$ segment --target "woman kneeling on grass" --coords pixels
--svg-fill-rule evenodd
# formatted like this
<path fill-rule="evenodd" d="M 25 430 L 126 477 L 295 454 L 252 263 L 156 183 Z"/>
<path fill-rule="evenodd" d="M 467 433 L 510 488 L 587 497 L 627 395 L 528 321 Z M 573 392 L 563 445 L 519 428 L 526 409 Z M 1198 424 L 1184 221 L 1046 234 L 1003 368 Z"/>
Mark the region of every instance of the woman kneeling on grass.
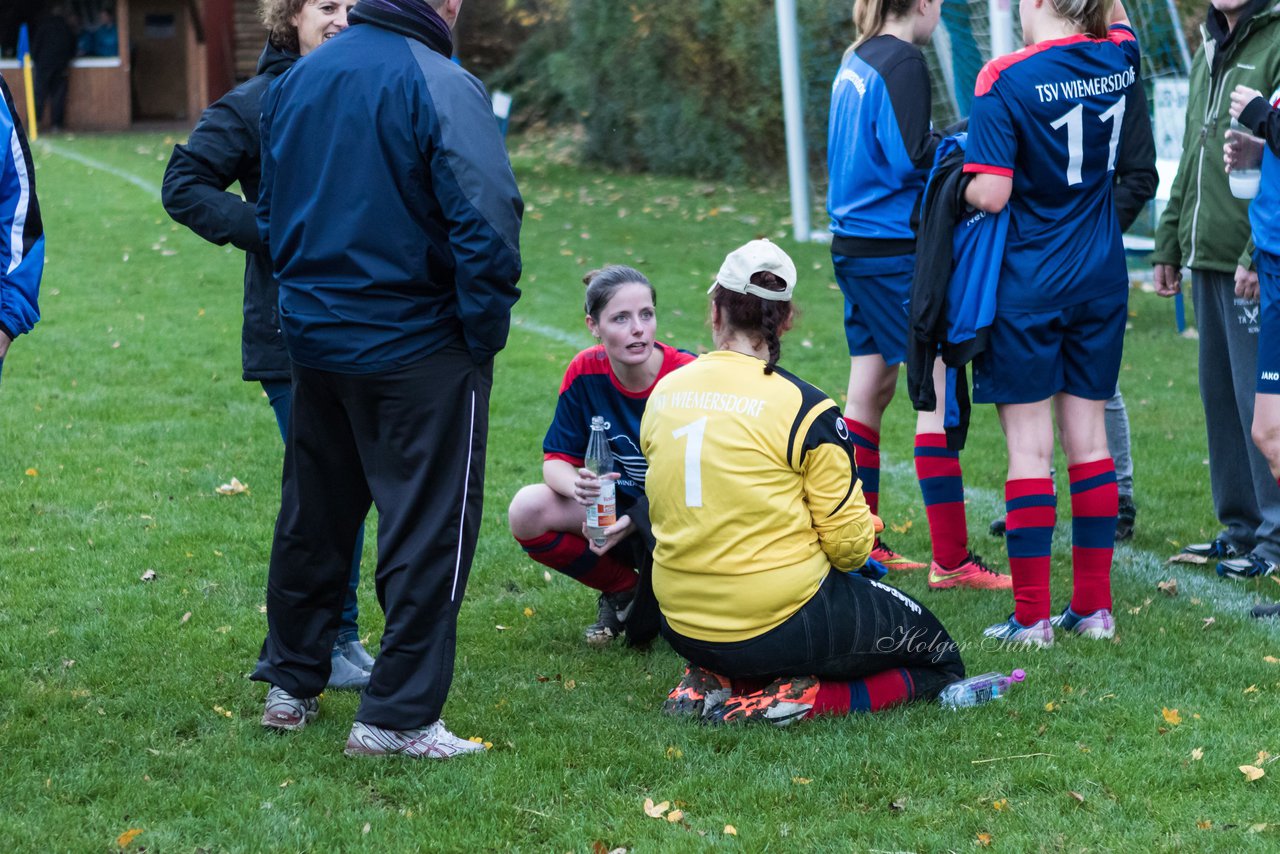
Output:
<path fill-rule="evenodd" d="M 934 698 L 946 685 L 965 676 L 958 649 L 938 620 L 918 602 L 894 588 L 858 574 L 872 550 L 878 522 L 865 501 L 853 461 L 853 446 L 839 407 L 821 391 L 777 367 L 781 335 L 791 326 L 795 266 L 781 248 L 758 239 L 728 255 L 711 290 L 711 321 L 716 350 L 657 384 L 644 415 L 640 440 L 650 468 L 646 488 L 655 538 L 653 581 L 667 640 L 690 664 L 663 708 L 669 714 L 699 715 L 713 721 L 759 720 L 784 725 L 799 718 L 878 710 L 909 701 Z"/>
<path fill-rule="evenodd" d="M 578 354 L 571 362 L 562 381 L 556 411 L 544 441 L 543 483 L 524 487 L 515 495 L 509 510 L 509 523 L 516 540 L 533 559 L 600 592 L 597 621 L 585 630 L 585 640 L 591 646 L 605 646 L 624 631 L 637 591 L 637 568 L 649 551 L 636 526 L 647 524 L 644 496 L 646 464 L 638 446 L 640 419 L 655 383 L 668 373 L 694 360 L 694 355 L 656 343 L 656 293 L 647 278 L 635 269 L 616 265 L 586 274 L 586 327 L 601 343 Z M 593 417 L 603 416 L 612 455 L 620 472 L 615 473 L 618 519 L 606 532 L 603 546 L 586 538 L 586 509 L 599 495 L 599 479 L 583 466 Z"/>
<path fill-rule="evenodd" d="M 1043 647 L 1054 644 L 1054 626 L 1096 640 L 1114 636 L 1110 579 L 1118 506 L 1117 478 L 1106 437 L 1104 404 L 1115 393 L 1127 316 L 1128 278 L 1112 192 L 1117 149 L 1126 108 L 1135 102 L 1140 53 L 1121 4 L 1112 0 L 1021 0 L 1020 13 L 1027 48 L 988 63 L 978 77 L 964 170 L 975 174 L 965 191 L 966 202 L 991 214 L 1010 206 L 1011 216 L 1000 274 L 996 313 L 987 349 L 974 364 L 974 401 L 996 404 L 1010 454 L 1006 486 L 1007 538 L 1015 601 L 1014 615 L 986 630 L 987 637 Z M 1069 467 L 1073 554 L 1073 595 L 1061 614 L 1050 619 L 1050 558 L 1056 498 L 1051 473 L 1055 416 Z"/>

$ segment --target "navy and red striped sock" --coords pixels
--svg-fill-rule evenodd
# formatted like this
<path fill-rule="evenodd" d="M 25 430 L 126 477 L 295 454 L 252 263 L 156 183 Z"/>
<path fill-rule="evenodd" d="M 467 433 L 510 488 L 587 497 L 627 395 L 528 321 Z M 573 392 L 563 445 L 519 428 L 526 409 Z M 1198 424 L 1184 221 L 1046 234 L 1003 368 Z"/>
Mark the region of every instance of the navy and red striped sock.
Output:
<path fill-rule="evenodd" d="M 1087 615 L 1099 609 L 1110 609 L 1112 605 L 1110 578 L 1113 556 L 1118 506 L 1117 481 L 1113 459 L 1107 458 L 1075 465 L 1069 467 L 1072 512 L 1073 592 L 1071 607 L 1076 614 Z"/>
<path fill-rule="evenodd" d="M 878 500 L 880 476 L 880 433 L 851 418 L 845 417 L 845 421 L 849 429 L 854 447 L 854 459 L 862 485 L 863 495 L 872 513 L 878 515 Z"/>
<path fill-rule="evenodd" d="M 914 455 L 916 470 L 929 524 L 933 559 L 945 569 L 954 569 L 968 558 L 967 525 L 962 474 L 958 452 L 947 450 L 945 433 L 924 433 L 916 435 Z"/>
<path fill-rule="evenodd" d="M 516 538 L 518 543 L 533 560 L 572 578 L 589 587 L 608 593 L 615 593 L 629 590 L 635 586 L 638 577 L 633 569 L 613 556 L 611 552 L 601 556 L 591 552 L 586 539 L 578 535 L 558 532 L 547 532 L 536 537 L 526 539 Z"/>
<path fill-rule="evenodd" d="M 1056 499 L 1051 478 L 1012 479 L 1006 482 L 1006 539 L 1013 585 L 1016 621 L 1025 627 L 1050 616 L 1050 572 L 1052 536 L 1056 517 Z"/>
<path fill-rule="evenodd" d="M 910 701 L 914 695 L 914 683 L 908 670 L 904 668 L 898 668 L 878 673 L 852 682 L 820 680 L 814 707 L 805 717 L 830 716 L 843 716 L 855 712 L 875 712 Z"/>

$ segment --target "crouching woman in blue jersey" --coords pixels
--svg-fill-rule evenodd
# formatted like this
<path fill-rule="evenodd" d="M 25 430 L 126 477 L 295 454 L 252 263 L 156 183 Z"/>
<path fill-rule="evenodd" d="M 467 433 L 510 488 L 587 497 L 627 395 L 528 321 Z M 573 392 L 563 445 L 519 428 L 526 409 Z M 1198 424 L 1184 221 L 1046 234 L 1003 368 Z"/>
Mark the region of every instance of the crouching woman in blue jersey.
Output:
<path fill-rule="evenodd" d="M 879 522 L 867 506 L 855 468 L 849 433 L 838 406 L 821 391 L 778 367 L 781 336 L 791 325 L 796 269 L 785 253 L 769 241 L 756 240 L 728 255 L 711 290 L 711 325 L 716 349 L 656 384 L 642 419 L 641 444 L 649 465 L 646 487 L 655 539 L 653 586 L 663 616 L 663 635 L 690 664 L 663 708 L 669 714 L 700 716 L 713 721 L 762 721 L 782 725 L 801 718 L 875 710 L 918 699 L 930 699 L 965 673 L 958 649 L 938 620 L 918 602 L 894 588 L 859 574 L 873 548 Z"/>
<path fill-rule="evenodd" d="M 599 591 L 598 620 L 585 630 L 588 645 L 605 646 L 623 632 L 637 592 L 637 568 L 648 548 L 635 533 L 645 481 L 645 462 L 638 445 L 641 415 L 654 384 L 669 372 L 694 360 L 693 355 L 656 342 L 656 294 L 648 279 L 636 269 L 615 265 L 586 274 L 586 327 L 600 343 L 576 355 L 565 372 L 553 420 L 544 439 L 543 483 L 526 486 L 517 493 L 509 508 L 509 525 L 515 538 L 532 559 Z M 607 425 L 606 433 L 615 462 L 618 521 L 607 530 L 606 544 L 599 546 L 585 538 L 586 509 L 600 493 L 598 479 L 584 467 L 592 417 L 603 416 Z"/>
<path fill-rule="evenodd" d="M 1016 609 L 1009 619 L 986 630 L 989 637 L 1039 646 L 1052 645 L 1055 627 L 1098 640 L 1114 636 L 1110 579 L 1118 502 L 1115 468 L 1108 450 L 1103 405 L 1115 393 L 1127 315 L 1128 279 L 1112 192 L 1115 162 L 1126 108 L 1134 102 L 1140 53 L 1121 4 L 1112 0 L 1021 0 L 1020 15 L 1027 48 L 988 63 L 979 75 L 971 117 L 965 171 L 974 174 L 964 196 L 975 208 L 994 213 L 1010 207 L 1010 222 L 1000 274 L 996 314 L 987 351 L 974 363 L 974 401 L 997 404 L 1010 455 L 1006 488 L 1007 540 Z M 1069 604 L 1050 620 L 1050 551 L 1057 504 L 1051 474 L 1055 416 L 1069 468 L 1072 519 L 1073 591 Z"/>

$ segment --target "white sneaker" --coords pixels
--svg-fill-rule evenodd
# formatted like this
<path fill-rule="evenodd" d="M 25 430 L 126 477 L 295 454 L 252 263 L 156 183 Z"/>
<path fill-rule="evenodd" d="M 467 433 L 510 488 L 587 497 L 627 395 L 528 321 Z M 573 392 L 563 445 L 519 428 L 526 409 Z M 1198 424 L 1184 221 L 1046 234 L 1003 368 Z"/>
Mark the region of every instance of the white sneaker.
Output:
<path fill-rule="evenodd" d="M 271 686 L 266 698 L 264 713 L 261 723 L 264 728 L 279 730 L 294 731 L 303 729 L 318 713 L 318 699 L 314 697 L 310 698 L 296 698 L 280 687 Z"/>
<path fill-rule="evenodd" d="M 485 751 L 483 744 L 459 738 L 448 730 L 441 719 L 426 727 L 401 731 L 388 729 L 356 721 L 353 725 L 344 752 L 348 756 L 367 756 L 402 755 L 414 758 L 447 759 L 458 755 Z"/>

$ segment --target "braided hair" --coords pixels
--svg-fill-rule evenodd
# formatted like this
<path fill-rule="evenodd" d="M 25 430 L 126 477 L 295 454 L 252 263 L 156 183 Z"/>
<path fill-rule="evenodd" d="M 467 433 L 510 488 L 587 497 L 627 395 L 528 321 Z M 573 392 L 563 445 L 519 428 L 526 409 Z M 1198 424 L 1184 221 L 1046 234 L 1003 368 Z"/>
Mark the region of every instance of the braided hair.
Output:
<path fill-rule="evenodd" d="M 791 327 L 795 316 L 795 310 L 790 301 L 767 300 L 751 295 L 728 290 L 718 285 L 713 290 L 712 302 L 718 309 L 727 326 L 749 337 L 755 346 L 764 345 L 768 349 L 769 357 L 764 368 L 764 374 L 768 375 L 773 373 L 780 358 L 781 346 L 779 337 Z M 772 291 L 784 291 L 787 283 L 771 272 L 761 271 L 751 275 L 750 283 Z"/>

